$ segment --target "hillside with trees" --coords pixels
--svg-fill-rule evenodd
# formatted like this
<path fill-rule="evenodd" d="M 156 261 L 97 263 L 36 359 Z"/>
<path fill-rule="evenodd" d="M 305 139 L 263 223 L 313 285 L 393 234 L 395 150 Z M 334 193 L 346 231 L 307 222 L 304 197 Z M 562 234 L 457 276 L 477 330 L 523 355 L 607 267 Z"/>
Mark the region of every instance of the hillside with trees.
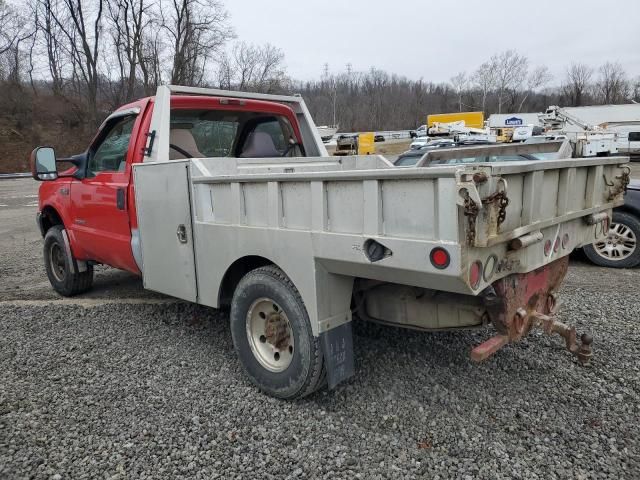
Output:
<path fill-rule="evenodd" d="M 153 94 L 158 84 L 168 83 L 273 93 L 301 93 L 318 124 L 339 124 L 342 131 L 408 129 L 424 123 L 427 114 L 463 110 L 482 110 L 486 112 L 536 112 L 551 104 L 576 105 L 640 102 L 640 78 L 629 78 L 622 65 L 612 62 L 603 65 L 569 64 L 562 78 L 553 78 L 545 65 L 533 65 L 526 56 L 512 49 L 497 53 L 478 65 L 474 71 L 460 72 L 445 83 L 435 83 L 424 79 L 414 80 L 374 68 L 364 72 L 330 73 L 328 67 L 317 81 L 301 82 L 288 77 L 284 52 L 271 44 L 253 45 L 238 39 L 223 3 L 218 0 L 176 0 L 161 3 L 157 0 L 0 0 L 0 172 L 26 171 L 28 153 L 37 145 L 53 145 L 61 156 L 82 151 L 105 116 L 115 108 L 134 99 Z"/>

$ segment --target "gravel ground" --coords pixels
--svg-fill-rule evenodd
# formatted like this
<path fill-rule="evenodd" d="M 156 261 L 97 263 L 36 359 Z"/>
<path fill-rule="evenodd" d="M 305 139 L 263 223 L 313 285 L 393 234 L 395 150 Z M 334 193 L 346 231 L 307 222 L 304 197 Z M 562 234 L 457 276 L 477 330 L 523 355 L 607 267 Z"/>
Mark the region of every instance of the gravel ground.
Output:
<path fill-rule="evenodd" d="M 579 367 L 557 339 L 535 333 L 519 344 L 508 346 L 487 362 L 476 366 L 468 360 L 468 350 L 491 334 L 490 329 L 455 333 L 421 333 L 361 323 L 355 323 L 356 377 L 332 392 L 323 391 L 294 404 L 262 396 L 245 379 L 233 351 L 227 314 L 143 291 L 138 279 L 106 268 L 97 272 L 97 290 L 76 300 L 59 299 L 48 286 L 41 264 L 41 242 L 32 220 L 35 208 L 17 203 L 0 211 L 0 305 L 0 479 L 89 478 L 399 478 L 640 479 L 640 378 L 637 286 L 640 270 L 613 271 L 594 267 L 576 258 L 562 293 L 561 318 L 595 334 L 594 361 L 590 368 Z M 33 187 L 17 185 L 22 193 Z"/>

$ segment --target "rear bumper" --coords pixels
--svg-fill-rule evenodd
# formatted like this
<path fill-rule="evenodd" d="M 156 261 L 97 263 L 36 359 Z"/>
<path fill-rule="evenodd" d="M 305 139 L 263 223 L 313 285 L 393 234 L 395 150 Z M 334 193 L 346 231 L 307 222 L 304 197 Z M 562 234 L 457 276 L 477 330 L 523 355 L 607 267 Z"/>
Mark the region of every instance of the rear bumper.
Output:
<path fill-rule="evenodd" d="M 523 309 L 529 314 L 536 312 L 547 315 L 551 314 L 555 308 L 555 296 L 568 270 L 568 255 L 530 272 L 513 274 L 496 281 L 492 284 L 495 294 L 487 297 L 486 304 L 490 319 L 499 333 L 508 336 L 510 341 L 518 340 L 528 333 L 532 325 L 523 324 L 520 315 Z"/>
<path fill-rule="evenodd" d="M 564 338 L 567 350 L 576 356 L 581 364 L 587 364 L 591 357 L 591 347 L 592 339 L 589 335 L 583 334 L 579 343 L 575 328 L 555 320 L 555 314 L 557 307 L 557 292 L 567 272 L 568 266 L 568 257 L 564 257 L 529 273 L 510 275 L 493 283 L 484 296 L 488 314 L 498 333 L 498 334 L 474 348 L 471 353 L 471 358 L 476 361 L 485 360 L 506 344 L 522 339 L 535 327 L 540 327 L 548 334 L 556 333 Z"/>

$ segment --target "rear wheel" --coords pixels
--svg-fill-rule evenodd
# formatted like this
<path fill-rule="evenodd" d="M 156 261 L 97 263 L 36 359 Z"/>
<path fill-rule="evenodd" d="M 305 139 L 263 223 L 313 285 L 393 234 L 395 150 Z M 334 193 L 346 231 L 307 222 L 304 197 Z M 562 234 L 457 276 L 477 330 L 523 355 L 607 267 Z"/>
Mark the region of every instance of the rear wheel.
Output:
<path fill-rule="evenodd" d="M 63 233 L 64 229 L 61 225 L 55 225 L 48 230 L 45 236 L 44 243 L 44 259 L 47 275 L 51 284 L 56 291 L 64 296 L 72 296 L 87 291 L 91 288 L 93 279 L 93 266 L 87 265 L 85 272 L 79 272 L 77 266 L 77 262 L 66 245 Z"/>
<path fill-rule="evenodd" d="M 594 263 L 601 266 L 619 268 L 630 268 L 640 264 L 640 250 L 637 245 L 640 240 L 640 220 L 633 215 L 625 212 L 614 212 L 612 221 L 606 238 L 601 241 L 588 246 L 584 247 L 585 254 Z"/>
<path fill-rule="evenodd" d="M 251 381 L 264 392 L 275 397 L 286 399 L 293 399 L 305 396 L 317 390 L 325 381 L 324 360 L 319 339 L 313 336 L 308 315 L 300 294 L 286 275 L 276 266 L 266 266 L 249 272 L 240 282 L 234 293 L 231 308 L 231 330 L 235 349 L 243 366 Z"/>

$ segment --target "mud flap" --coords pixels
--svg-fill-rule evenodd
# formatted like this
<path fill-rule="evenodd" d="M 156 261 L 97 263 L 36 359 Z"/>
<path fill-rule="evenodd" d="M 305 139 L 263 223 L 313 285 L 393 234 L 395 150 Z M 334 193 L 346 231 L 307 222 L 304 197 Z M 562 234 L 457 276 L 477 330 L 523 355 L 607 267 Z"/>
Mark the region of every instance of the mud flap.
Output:
<path fill-rule="evenodd" d="M 354 363 L 352 333 L 351 322 L 348 322 L 320 334 L 320 339 L 325 361 L 325 366 L 327 373 L 328 389 L 334 389 L 338 384 L 354 375 Z"/>

